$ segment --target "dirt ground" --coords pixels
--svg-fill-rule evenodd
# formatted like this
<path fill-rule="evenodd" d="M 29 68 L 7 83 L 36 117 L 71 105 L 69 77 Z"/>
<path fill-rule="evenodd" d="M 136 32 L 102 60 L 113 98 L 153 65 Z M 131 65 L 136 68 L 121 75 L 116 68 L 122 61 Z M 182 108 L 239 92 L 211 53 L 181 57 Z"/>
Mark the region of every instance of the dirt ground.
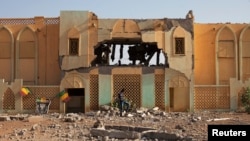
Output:
<path fill-rule="evenodd" d="M 250 114 L 245 113 L 231 112 L 201 112 L 197 113 L 167 113 L 167 116 L 157 116 L 151 117 L 147 120 L 140 117 L 131 117 L 133 118 L 116 116 L 104 117 L 105 116 L 97 117 L 101 120 L 107 125 L 118 125 L 139 126 L 157 128 L 163 130 L 163 128 L 169 131 L 176 128 L 178 125 L 185 129 L 185 134 L 189 134 L 197 140 L 206 140 L 207 129 L 207 125 L 211 124 L 215 124 L 244 125 L 250 125 Z M 45 127 L 51 126 L 53 124 L 61 124 L 61 131 L 69 125 L 69 122 L 63 121 L 58 118 L 52 117 L 48 115 L 43 115 L 44 120 L 40 121 L 15 120 L 5 121 L 0 121 L 0 141 L 4 140 L 8 138 L 8 136 L 18 136 L 16 135 L 12 135 L 23 129 L 29 130 L 36 124 L 42 125 Z M 80 124 L 90 129 L 96 121 L 97 118 L 90 116 L 82 115 L 84 119 L 75 123 Z M 40 130 L 35 133 L 37 137 L 41 137 L 42 138 L 45 134 Z M 196 121 L 186 120 L 192 118 L 190 117 L 195 117 Z M 50 130 L 46 131 L 46 135 L 49 135 Z M 198 135 L 203 133 L 203 136 Z M 51 132 L 55 132 L 53 129 Z"/>

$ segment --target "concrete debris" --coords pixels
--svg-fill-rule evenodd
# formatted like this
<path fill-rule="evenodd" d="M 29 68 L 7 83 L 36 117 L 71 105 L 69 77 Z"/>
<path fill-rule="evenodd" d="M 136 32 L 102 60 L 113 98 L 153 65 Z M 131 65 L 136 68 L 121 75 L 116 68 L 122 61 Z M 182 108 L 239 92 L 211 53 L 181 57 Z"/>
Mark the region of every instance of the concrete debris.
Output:
<path fill-rule="evenodd" d="M 230 120 L 230 118 L 216 118 L 214 119 L 210 119 L 206 121 L 208 122 L 215 121 L 226 120 Z"/>
<path fill-rule="evenodd" d="M 223 121 L 232 119 L 234 118 L 219 118 L 218 113 L 206 112 L 193 113 L 187 112 L 173 112 L 167 113 L 161 110 L 157 107 L 149 109 L 143 107 L 137 109 L 132 112 L 124 113 L 123 117 L 119 117 L 119 109 L 105 105 L 101 107 L 99 111 L 93 111 L 86 113 L 69 113 L 65 114 L 59 113 L 52 113 L 41 115 L 30 114 L 23 115 L 19 114 L 15 115 L 0 115 L 0 132 L 8 128 L 3 124 L 6 122 L 20 122 L 24 125 L 20 128 L 14 126 L 12 131 L 8 133 L 0 135 L 0 140 L 20 140 L 18 141 L 27 140 L 66 140 L 70 141 L 77 140 L 84 140 L 91 141 L 104 140 L 108 141 L 115 140 L 136 140 L 140 141 L 155 140 L 189 141 L 196 140 L 207 140 L 207 124 L 212 121 Z M 233 121 L 240 121 L 238 115 L 236 120 Z"/>
<path fill-rule="evenodd" d="M 9 116 L 0 116 L 0 121 L 7 121 L 11 120 Z"/>
<path fill-rule="evenodd" d="M 40 122 L 44 121 L 44 117 L 42 116 L 31 116 L 27 118 L 28 122 Z"/>

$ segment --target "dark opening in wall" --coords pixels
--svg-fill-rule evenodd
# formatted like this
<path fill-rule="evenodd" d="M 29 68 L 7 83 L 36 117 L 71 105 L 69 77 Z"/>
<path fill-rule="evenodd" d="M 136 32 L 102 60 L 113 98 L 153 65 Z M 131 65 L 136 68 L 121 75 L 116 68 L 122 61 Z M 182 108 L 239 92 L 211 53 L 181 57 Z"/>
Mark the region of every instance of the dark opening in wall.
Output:
<path fill-rule="evenodd" d="M 85 111 L 85 89 L 83 88 L 70 88 L 68 89 L 67 90 L 67 91 L 69 95 L 70 99 L 66 104 L 66 113 L 84 113 Z"/>
<path fill-rule="evenodd" d="M 162 66 L 169 67 L 167 54 L 162 51 L 162 49 L 158 49 L 157 42 L 121 42 L 110 40 L 108 41 L 99 42 L 95 47 L 94 53 L 97 57 L 92 61 L 91 65 L 93 66 L 106 65 L 133 65 L 152 66 Z"/>

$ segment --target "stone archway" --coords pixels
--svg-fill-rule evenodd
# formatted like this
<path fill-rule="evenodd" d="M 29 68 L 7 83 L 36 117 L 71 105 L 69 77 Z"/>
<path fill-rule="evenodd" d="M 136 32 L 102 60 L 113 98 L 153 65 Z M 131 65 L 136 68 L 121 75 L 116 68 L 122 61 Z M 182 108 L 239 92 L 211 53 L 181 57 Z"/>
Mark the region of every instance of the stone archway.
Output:
<path fill-rule="evenodd" d="M 83 75 L 82 75 L 79 73 L 74 71 L 74 72 L 67 73 L 61 82 L 60 89 L 60 90 L 64 90 L 67 91 L 70 97 L 70 99 L 67 103 L 63 104 L 65 108 L 63 110 L 64 112 L 69 113 L 77 113 L 82 112 L 83 114 L 86 110 L 85 109 L 85 87 L 86 85 L 84 81 Z"/>
<path fill-rule="evenodd" d="M 189 108 L 190 98 L 189 93 L 190 88 L 189 87 L 189 82 L 187 78 L 183 75 L 179 74 L 170 79 L 169 84 L 169 94 L 170 110 L 174 112 L 186 112 Z"/>
<path fill-rule="evenodd" d="M 67 73 L 66 74 L 64 78 L 63 78 L 61 82 L 60 87 L 61 90 L 67 88 L 84 88 L 86 86 L 85 79 L 83 75 L 75 71 Z"/>

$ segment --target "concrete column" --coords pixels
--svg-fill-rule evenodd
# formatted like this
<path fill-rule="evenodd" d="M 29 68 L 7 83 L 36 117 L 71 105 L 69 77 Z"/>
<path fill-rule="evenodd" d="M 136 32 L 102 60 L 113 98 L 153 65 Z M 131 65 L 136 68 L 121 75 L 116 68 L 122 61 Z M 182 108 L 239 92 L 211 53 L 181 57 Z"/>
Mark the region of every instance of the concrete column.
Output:
<path fill-rule="evenodd" d="M 113 94 L 111 93 L 113 92 L 112 89 L 112 74 L 111 76 L 112 67 L 103 66 L 105 67 L 100 67 L 99 70 L 99 106 L 102 105 L 106 105 L 111 103 Z"/>
<path fill-rule="evenodd" d="M 14 83 L 12 83 L 11 88 L 15 95 L 15 111 L 20 112 L 24 111 L 23 110 L 23 97 L 21 97 L 19 93 L 23 85 L 23 79 L 15 79 Z"/>
<path fill-rule="evenodd" d="M 233 110 L 234 111 L 238 109 L 238 93 L 241 87 L 242 89 L 243 85 L 240 81 L 239 81 L 234 78 L 230 78 L 230 110 Z"/>
<path fill-rule="evenodd" d="M 155 94 L 154 89 L 155 91 L 154 78 L 155 80 L 154 75 L 154 73 L 151 73 L 147 74 L 143 74 L 142 77 L 142 81 L 141 79 L 142 85 L 141 83 L 142 87 L 142 96 L 141 94 L 142 105 L 140 106 L 144 107 L 151 108 L 155 106 Z"/>
<path fill-rule="evenodd" d="M 189 89 L 190 87 L 189 96 L 189 108 L 190 112 L 193 112 L 194 110 L 194 77 L 192 73 L 191 77 L 191 81 L 189 83 Z"/>
<path fill-rule="evenodd" d="M 3 101 L 3 97 L 4 93 L 6 90 L 6 85 L 5 87 L 6 83 L 5 84 L 4 79 L 0 79 L 0 98 L 1 96 L 0 100 L 0 104 L 1 102 L 0 107 L 0 113 L 4 112 L 3 111 L 3 103 L 2 105 Z"/>
<path fill-rule="evenodd" d="M 169 82 L 166 78 L 165 76 L 165 82 L 164 80 L 165 84 L 165 110 L 166 112 L 170 112 L 170 100 L 169 87 L 169 83 L 168 85 Z"/>
<path fill-rule="evenodd" d="M 169 86 L 169 82 L 171 74 L 172 73 L 168 70 L 170 69 L 165 69 L 165 79 L 164 77 L 165 80 L 164 81 L 165 85 L 164 83 L 165 91 L 165 98 L 164 96 L 165 102 L 165 110 L 166 112 L 170 112 L 170 97 Z"/>
<path fill-rule="evenodd" d="M 90 84 L 88 83 L 89 81 L 90 80 L 86 79 L 84 80 L 86 85 L 85 90 L 85 96 L 84 94 L 85 98 L 85 112 L 89 112 L 90 110 Z"/>

